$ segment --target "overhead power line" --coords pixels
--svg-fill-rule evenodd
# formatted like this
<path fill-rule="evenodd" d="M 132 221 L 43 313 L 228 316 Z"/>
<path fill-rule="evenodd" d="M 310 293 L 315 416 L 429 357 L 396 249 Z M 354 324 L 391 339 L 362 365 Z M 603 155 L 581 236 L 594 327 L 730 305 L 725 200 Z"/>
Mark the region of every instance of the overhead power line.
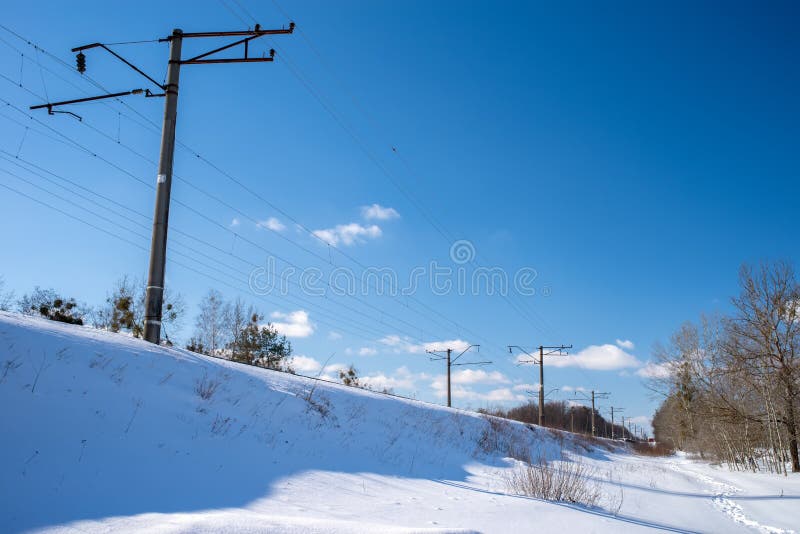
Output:
<path fill-rule="evenodd" d="M 242 186 L 248 189 L 250 193 L 256 192 L 249 188 L 242 182 L 237 180 L 231 175 L 218 166 L 207 159 L 184 144 L 179 141 L 181 140 L 176 140 L 177 144 L 183 149 L 191 151 L 196 157 L 213 168 L 215 170 L 237 182 Z M 420 300 L 413 298 L 408 299 L 414 301 L 436 315 L 446 320 L 454 326 L 460 331 L 469 333 L 479 340 L 482 338 L 456 321 L 452 320 L 452 318 L 445 316 L 435 310 L 432 309 L 421 301 Z M 117 99 L 117 103 L 125 107 L 143 119 L 148 124 L 152 126 L 154 123 L 149 119 L 123 101 Z M 288 219 L 294 221 L 297 225 L 299 222 L 293 217 L 273 204 L 270 205 L 266 199 L 259 195 L 260 199 L 269 205 Z M 37 50 L 41 50 L 49 57 L 51 57 L 56 60 L 66 68 L 70 68 L 69 65 L 62 61 L 58 58 L 48 53 L 29 41 L 25 41 Z M 338 248 L 336 251 L 346 257 L 363 268 L 367 268 L 357 260 Z M 133 121 L 151 131 L 154 131 L 154 128 L 148 127 L 138 122 L 134 119 L 126 114 L 126 118 Z M 316 238 L 319 238 L 313 232 L 313 231 L 301 224 L 300 226 L 308 233 Z M 114 137 L 92 127 L 91 128 L 112 140 Z M 92 151 L 88 151 L 89 154 L 95 157 L 99 156 Z M 92 80 L 93 85 L 101 87 L 100 85 L 93 81 Z M 413 310 L 417 313 L 421 313 L 421 310 Z M 118 136 L 115 140 L 120 145 Z M 71 140 L 65 139 L 65 143 Z M 17 33 L 16 36 L 22 38 Z"/>
<path fill-rule="evenodd" d="M 318 235 L 289 214 L 276 205 L 257 193 L 230 174 L 177 139 L 177 144 L 183 149 L 188 151 L 215 170 L 261 200 L 294 223 L 312 237 L 326 244 Z M 444 320 L 456 327 L 459 332 L 467 333 L 476 340 L 486 341 L 483 337 L 449 317 L 443 314 L 412 295 L 406 295 L 404 299 L 406 308 L 424 316 L 426 313 L 408 306 L 408 300 L 413 302 L 439 318 Z M 183 181 L 192 188 L 238 213 L 244 215 L 240 210 L 225 202 L 215 195 L 211 194 L 187 180 L 183 180 L 175 173 L 175 178 Z M 90 125 L 86 120 L 83 124 L 103 136 L 130 150 L 134 154 L 152 163 L 151 159 L 132 149 L 112 136 Z M 155 123 L 120 99 L 116 99 L 117 103 L 126 107 L 153 126 L 153 129 L 147 128 L 157 133 Z M 324 261 L 324 257 L 313 252 L 278 232 L 272 231 L 280 238 L 286 240 L 305 251 Z M 338 248 L 332 248 L 364 271 L 368 267 L 344 251 Z M 51 57 L 58 60 L 60 64 L 74 72 L 69 65 L 27 40 L 28 44 L 46 53 Z M 87 75 L 86 78 L 94 85 L 105 90 L 102 86 Z M 442 326 L 440 320 L 427 317 Z M 129 116 L 125 116 L 139 125 L 145 127 Z M 13 33 L 18 37 L 24 39 L 20 35 Z M 35 96 L 32 91 L 24 89 Z M 247 217 L 255 222 L 255 218 Z M 333 247 L 328 244 L 329 248 Z"/>
<path fill-rule="evenodd" d="M 404 186 L 401 182 L 369 147 L 353 127 L 348 124 L 342 115 L 319 88 L 315 86 L 308 76 L 304 75 L 290 54 L 277 43 L 272 43 L 280 51 L 283 63 L 312 96 L 356 144 L 359 148 L 393 186 L 400 191 L 419 212 L 430 226 L 444 239 L 449 247 L 455 239 L 414 194 Z M 518 297 L 519 302 L 500 292 L 501 298 L 522 318 L 544 335 L 554 337 L 557 333 L 542 315 L 526 304 L 526 300 L 512 292 L 511 297 Z M 388 143 L 391 152 L 400 158 L 416 180 L 422 181 L 422 177 L 415 173 L 407 161 L 398 150 L 396 144 Z M 321 54 L 311 42 L 306 33 L 300 30 L 301 35 L 323 64 L 325 64 Z M 344 84 L 340 83 L 365 116 L 369 116 Z M 476 256 L 468 262 L 476 269 L 480 267 Z M 279 11 L 285 15 L 285 11 L 276 0 L 272 1 Z M 258 20 L 253 15 L 247 14 L 254 22 Z M 239 6 L 246 12 L 238 1 Z"/>
<path fill-rule="evenodd" d="M 168 221 L 174 154 L 180 65 L 273 61 L 274 52 L 268 57 L 254 58 L 248 56 L 248 46 L 251 41 L 266 35 L 284 34 L 291 33 L 295 25 L 291 23 L 289 29 L 262 30 L 257 24 L 253 30 L 238 32 L 185 33 L 179 29 L 163 40 L 169 42 L 170 50 L 166 82 L 161 84 L 129 61 L 102 43 L 94 43 L 74 48 L 72 52 L 78 52 L 78 71 L 85 72 L 85 57 L 82 51 L 97 48 L 103 49 L 141 75 L 162 91 L 165 98 L 165 108 L 162 132 L 161 152 L 158 168 L 150 260 L 145 302 L 144 339 L 152 343 L 159 343 L 161 338 L 161 324 L 166 262 Z M 239 40 L 188 59 L 183 59 L 181 52 L 184 38 L 227 37 L 242 36 Z M 214 58 L 218 52 L 239 46 L 243 46 L 243 58 Z M 54 107 L 70 104 L 80 100 L 47 103 L 48 112 L 52 113 Z M 94 98 L 108 98 L 112 96 L 106 94 Z M 112 97 L 123 95 L 119 92 Z"/>

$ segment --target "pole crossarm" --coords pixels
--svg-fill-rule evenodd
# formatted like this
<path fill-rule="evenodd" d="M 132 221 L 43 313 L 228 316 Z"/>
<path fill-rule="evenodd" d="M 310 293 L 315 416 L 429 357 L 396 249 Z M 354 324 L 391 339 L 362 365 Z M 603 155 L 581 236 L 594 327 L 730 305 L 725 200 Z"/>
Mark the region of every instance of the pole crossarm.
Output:
<path fill-rule="evenodd" d="M 258 37 L 266 35 L 271 35 L 292 34 L 296 26 L 294 22 L 290 22 L 288 28 L 272 29 L 262 29 L 259 23 L 251 30 L 219 32 L 197 32 L 183 33 L 182 38 L 208 38 L 219 37 L 242 36 L 253 36 Z M 169 36 L 158 40 L 164 42 L 172 40 L 173 36 Z"/>
<path fill-rule="evenodd" d="M 148 89 L 139 89 L 141 88 L 127 91 L 102 95 L 49 103 L 31 106 L 29 109 L 33 110 L 45 108 L 48 110 L 48 114 L 60 113 L 52 109 L 55 107 L 79 103 L 95 101 L 110 98 L 114 98 L 131 95 L 144 94 L 145 97 L 161 97 L 165 94 L 154 94 Z M 59 112 L 62 113 L 68 113 L 76 117 L 81 121 L 81 117 L 71 112 Z"/>
<path fill-rule="evenodd" d="M 191 58 L 179 61 L 181 65 L 200 64 L 218 64 L 241 63 L 269 62 L 274 61 L 275 49 L 270 49 L 268 57 L 249 57 L 249 43 L 253 40 L 266 35 L 292 34 L 296 25 L 291 21 L 288 29 L 284 28 L 267 30 L 263 29 L 257 24 L 253 30 L 226 32 L 208 32 L 184 33 L 182 38 L 196 38 L 221 37 L 244 36 L 244 38 L 227 44 Z M 209 58 L 218 53 L 238 46 L 243 44 L 244 52 L 243 57 L 235 58 Z M 171 40 L 171 36 L 159 41 L 166 41 Z"/>
<path fill-rule="evenodd" d="M 463 350 L 459 355 L 452 359 L 452 362 L 455 362 L 462 356 L 472 348 L 476 348 L 478 353 L 480 350 L 480 345 L 478 344 L 472 344 L 474 345 L 470 345 Z M 488 362 L 486 363 L 490 363 L 492 362 Z"/>
<path fill-rule="evenodd" d="M 77 47 L 76 47 L 71 50 L 73 52 L 81 52 L 84 50 L 95 48 L 102 48 L 124 63 L 138 73 L 162 90 L 166 90 L 166 87 L 147 74 L 132 63 L 102 43 L 94 43 Z"/>
<path fill-rule="evenodd" d="M 573 345 L 560 345 L 558 346 L 541 346 L 537 348 L 540 349 L 540 356 L 548 356 L 552 355 L 561 356 L 565 356 L 569 354 L 566 351 L 573 348 Z M 531 358 L 531 360 L 518 360 L 518 364 L 530 363 L 539 364 L 539 359 L 536 359 L 535 354 L 518 345 L 508 345 L 509 353 L 513 355 L 513 349 L 516 349 L 523 353 L 527 356 Z"/>

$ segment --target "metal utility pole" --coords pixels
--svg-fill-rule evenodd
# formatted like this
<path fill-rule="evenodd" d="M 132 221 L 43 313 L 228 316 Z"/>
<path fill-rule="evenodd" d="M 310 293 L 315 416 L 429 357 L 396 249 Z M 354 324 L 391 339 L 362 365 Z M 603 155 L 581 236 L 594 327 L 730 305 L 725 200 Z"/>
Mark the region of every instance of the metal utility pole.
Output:
<path fill-rule="evenodd" d="M 31 109 L 47 108 L 49 114 L 65 113 L 80 117 L 69 111 L 54 111 L 53 107 L 143 93 L 147 97 L 165 97 L 164 116 L 158 170 L 150 257 L 145 300 L 144 339 L 153 343 L 160 343 L 161 331 L 169 208 L 173 167 L 180 69 L 181 65 L 269 62 L 274 60 L 275 50 L 269 50 L 269 56 L 249 57 L 249 44 L 253 40 L 266 35 L 292 34 L 295 26 L 293 22 L 286 28 L 265 30 L 258 24 L 252 29 L 242 31 L 185 33 L 176 28 L 170 36 L 158 41 L 170 43 L 170 50 L 166 81 L 163 85 L 103 43 L 94 43 L 74 48 L 72 52 L 77 52 L 77 69 L 82 75 L 86 70 L 86 57 L 82 51 L 97 48 L 103 49 L 145 78 L 164 93 L 156 94 L 149 90 L 135 89 L 129 91 L 31 106 Z M 235 36 L 243 38 L 185 60 L 181 58 L 183 40 L 189 38 L 214 38 Z M 243 57 L 211 57 L 223 51 L 239 46 L 243 46 Z"/>
<path fill-rule="evenodd" d="M 591 400 L 591 414 L 590 418 L 591 422 L 591 434 L 594 438 L 596 436 L 595 413 L 596 410 L 595 405 L 595 399 L 605 399 L 609 397 L 610 393 L 606 392 L 597 392 L 592 389 L 590 397 L 585 396 L 585 394 L 581 392 L 582 397 L 578 398 L 571 399 L 569 400 L 581 401 L 585 402 Z"/>
<path fill-rule="evenodd" d="M 489 361 L 454 363 L 472 348 L 476 347 L 479 352 L 480 345 L 470 345 L 457 356 L 451 360 L 451 357 L 453 350 L 452 348 L 437 350 L 425 350 L 429 354 L 437 355 L 437 357 L 431 357 L 430 361 L 438 361 L 445 360 L 447 369 L 447 406 L 451 407 L 451 366 L 478 365 L 487 365 L 493 363 Z"/>
<path fill-rule="evenodd" d="M 181 53 L 183 31 L 175 28 L 170 41 L 170 55 L 164 91 L 166 95 L 158 171 L 150 257 L 145 301 L 144 340 L 158 344 L 160 340 L 164 285 L 168 223 L 174 154 Z"/>
<path fill-rule="evenodd" d="M 608 398 L 609 393 L 606 392 L 602 393 L 596 393 L 593 389 L 591 392 L 591 401 L 592 405 L 591 418 L 591 422 L 592 436 L 594 437 L 596 436 L 595 417 L 595 399 L 603 399 Z"/>
<path fill-rule="evenodd" d="M 566 349 L 572 349 L 572 345 L 561 345 L 559 346 L 539 346 L 539 358 L 525 361 L 521 361 L 518 363 L 538 363 L 539 367 L 539 383 L 538 422 L 539 426 L 544 426 L 544 407 L 545 397 L 544 384 L 543 361 L 545 355 L 557 355 L 562 356 L 567 355 Z M 509 353 L 513 353 L 513 348 L 516 348 L 529 356 L 532 356 L 520 346 L 512 345 L 508 345 Z"/>
<path fill-rule="evenodd" d="M 618 413 L 624 410 L 624 408 L 616 408 L 612 406 L 611 405 L 610 411 L 611 409 L 611 439 L 613 440 L 615 439 L 614 432 L 614 419 L 615 409 Z M 623 423 L 624 421 L 624 415 L 623 417 Z"/>

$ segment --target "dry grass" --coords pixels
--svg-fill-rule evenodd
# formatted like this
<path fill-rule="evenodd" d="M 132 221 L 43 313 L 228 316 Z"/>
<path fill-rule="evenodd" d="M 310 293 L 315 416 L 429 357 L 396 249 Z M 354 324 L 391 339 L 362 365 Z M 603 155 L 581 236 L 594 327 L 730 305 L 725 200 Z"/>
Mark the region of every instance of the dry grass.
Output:
<path fill-rule="evenodd" d="M 614 448 L 613 445 L 606 441 L 592 436 L 579 434 L 574 434 L 573 439 L 576 446 L 580 446 L 586 452 L 592 452 L 596 449 L 602 449 L 608 452 L 613 452 Z"/>
<path fill-rule="evenodd" d="M 509 420 L 485 414 L 481 416 L 487 423 L 477 440 L 478 450 L 485 454 L 494 454 L 499 453 L 515 459 L 522 460 L 529 458 L 530 454 L 526 436 L 517 431 Z"/>
<path fill-rule="evenodd" d="M 218 379 L 211 379 L 204 375 L 202 379 L 195 382 L 195 391 L 200 398 L 204 400 L 210 400 L 221 383 Z"/>
<path fill-rule="evenodd" d="M 549 466 L 544 457 L 535 462 L 527 462 L 513 470 L 506 480 L 507 487 L 514 493 L 553 501 L 573 503 L 595 508 L 601 497 L 601 490 L 599 485 L 594 479 L 594 471 L 580 462 L 559 461 Z"/>

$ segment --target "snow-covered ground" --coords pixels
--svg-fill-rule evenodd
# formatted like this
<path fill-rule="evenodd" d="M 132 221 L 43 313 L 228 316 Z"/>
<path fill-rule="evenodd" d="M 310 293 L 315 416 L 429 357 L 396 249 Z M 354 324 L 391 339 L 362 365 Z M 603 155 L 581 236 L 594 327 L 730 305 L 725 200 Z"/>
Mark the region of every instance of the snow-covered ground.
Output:
<path fill-rule="evenodd" d="M 652 459 L 636 456 L 617 444 L 590 443 L 570 435 L 484 417 L 480 415 L 234 364 L 176 349 L 159 348 L 128 337 L 0 312 L 0 532 L 38 531 L 73 532 L 139 531 L 154 532 L 582 532 L 800 532 L 800 477 L 731 472 L 682 457 Z M 509 451 L 585 463 L 604 490 L 600 505 L 592 509 L 511 495 L 504 480 L 516 461 L 506 457 Z"/>

